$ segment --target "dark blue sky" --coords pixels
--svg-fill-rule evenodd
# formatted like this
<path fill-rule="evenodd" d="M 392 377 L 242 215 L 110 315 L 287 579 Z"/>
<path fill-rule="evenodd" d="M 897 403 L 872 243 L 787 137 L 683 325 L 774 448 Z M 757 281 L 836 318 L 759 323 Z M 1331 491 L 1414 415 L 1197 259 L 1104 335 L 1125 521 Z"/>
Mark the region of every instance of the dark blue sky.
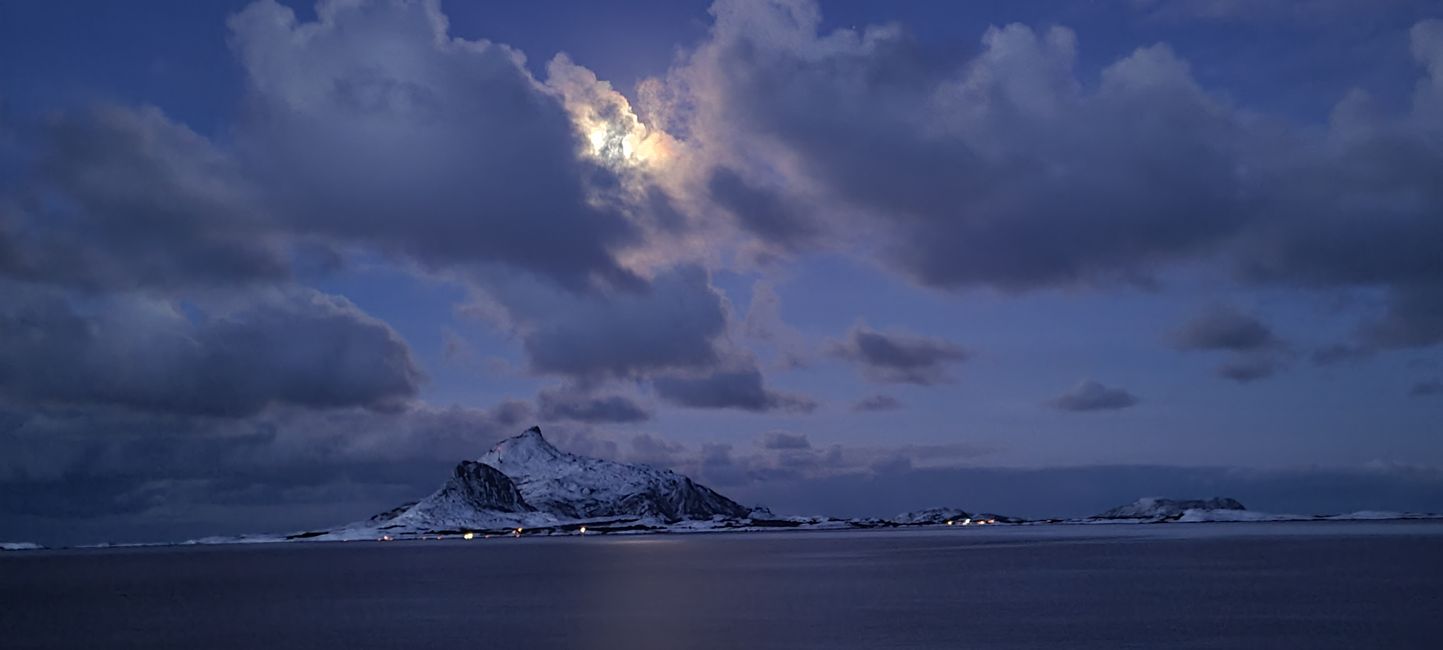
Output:
<path fill-rule="evenodd" d="M 1269 509 L 1443 508 L 1443 13 L 1435 2 L 1156 0 L 1105 2 L 656 2 L 402 3 L 359 2 L 3 3 L 0 14 L 0 388 L 0 537 L 90 535 L 119 526 L 132 538 L 327 523 L 424 492 L 447 466 L 536 421 L 572 450 L 672 466 L 749 500 L 869 515 L 908 503 L 1065 514 L 1147 494 L 1256 496 Z M 777 432 L 804 437 L 797 447 L 768 447 Z M 872 493 L 845 509 L 836 494 Z"/>

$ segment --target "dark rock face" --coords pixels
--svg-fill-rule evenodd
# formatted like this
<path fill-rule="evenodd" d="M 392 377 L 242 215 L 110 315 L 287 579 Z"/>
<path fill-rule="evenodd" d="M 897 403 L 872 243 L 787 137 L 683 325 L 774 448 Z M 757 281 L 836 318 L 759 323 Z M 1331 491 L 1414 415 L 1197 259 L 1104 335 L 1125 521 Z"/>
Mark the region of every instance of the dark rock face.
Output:
<path fill-rule="evenodd" d="M 629 515 L 645 517 L 655 517 L 670 521 L 689 519 L 707 519 L 719 515 L 730 517 L 747 517 L 751 510 L 704 486 L 695 483 L 688 477 L 667 472 L 641 491 L 626 495 L 618 502 L 595 509 L 598 513 L 586 516 Z"/>
<path fill-rule="evenodd" d="M 483 463 L 468 460 L 460 462 L 454 469 L 452 477 L 433 498 L 450 504 L 467 505 L 477 509 L 506 512 L 528 512 L 536 510 L 526 503 L 522 495 L 510 478 L 501 472 Z"/>
<path fill-rule="evenodd" d="M 1095 519 L 1163 519 L 1180 517 L 1186 510 L 1246 510 L 1242 503 L 1230 498 L 1217 497 L 1209 499 L 1180 500 L 1157 498 L 1143 498 L 1133 503 L 1115 508 L 1094 516 Z"/>
<path fill-rule="evenodd" d="M 375 524 L 381 524 L 393 520 L 417 504 L 417 502 L 412 501 L 373 516 L 367 520 L 368 523 Z"/>

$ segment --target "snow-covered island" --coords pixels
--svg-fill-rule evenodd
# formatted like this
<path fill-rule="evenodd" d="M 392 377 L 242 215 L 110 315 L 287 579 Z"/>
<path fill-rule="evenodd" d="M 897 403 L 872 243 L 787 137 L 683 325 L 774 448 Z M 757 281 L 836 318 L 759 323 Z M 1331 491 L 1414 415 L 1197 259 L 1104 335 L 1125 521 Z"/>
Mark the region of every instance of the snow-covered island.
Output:
<path fill-rule="evenodd" d="M 439 489 L 424 498 L 350 524 L 283 535 L 251 535 L 189 540 L 191 544 L 297 541 L 399 540 L 512 535 L 577 535 L 619 533 L 679 533 L 716 531 L 815 530 L 1043 524 L 1135 523 L 1425 518 L 1433 515 L 1370 512 L 1327 516 L 1275 515 L 1248 511 L 1237 500 L 1220 497 L 1202 500 L 1147 498 L 1083 519 L 1029 520 L 985 512 L 971 512 L 955 507 L 938 507 L 898 514 L 890 519 L 778 516 L 766 508 L 745 506 L 675 471 L 584 456 L 560 450 L 546 440 L 537 426 L 502 441 L 480 458 L 460 461 Z"/>
<path fill-rule="evenodd" d="M 12 551 L 35 550 L 40 550 L 45 548 L 41 545 L 29 542 L 0 542 L 0 551 Z"/>
<path fill-rule="evenodd" d="M 1019 519 L 986 513 L 972 514 L 957 508 L 938 508 L 902 514 L 892 519 L 778 516 L 764 507 L 746 507 L 674 471 L 584 456 L 560 450 L 546 440 L 538 427 L 533 427 L 498 444 L 478 459 L 461 461 L 438 490 L 418 501 L 407 503 L 367 519 L 331 528 L 305 531 L 282 536 L 253 535 L 196 539 L 188 543 L 236 543 L 278 541 L 308 541 L 395 540 L 461 536 L 534 535 L 572 535 L 618 533 L 735 531 L 788 529 L 824 530 L 941 525 L 979 525 L 1023 522 Z"/>

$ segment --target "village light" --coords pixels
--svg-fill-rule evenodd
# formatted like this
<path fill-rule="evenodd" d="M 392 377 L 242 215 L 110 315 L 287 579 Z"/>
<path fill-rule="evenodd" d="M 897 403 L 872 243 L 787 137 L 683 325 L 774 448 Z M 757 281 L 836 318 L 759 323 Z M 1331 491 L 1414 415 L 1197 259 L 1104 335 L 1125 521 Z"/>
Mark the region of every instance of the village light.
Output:
<path fill-rule="evenodd" d="M 474 537 L 474 533 L 470 532 L 466 532 L 463 536 L 463 539 L 468 540 L 472 540 Z"/>
<path fill-rule="evenodd" d="M 587 529 L 584 525 L 579 528 L 579 532 L 584 535 L 587 531 Z"/>

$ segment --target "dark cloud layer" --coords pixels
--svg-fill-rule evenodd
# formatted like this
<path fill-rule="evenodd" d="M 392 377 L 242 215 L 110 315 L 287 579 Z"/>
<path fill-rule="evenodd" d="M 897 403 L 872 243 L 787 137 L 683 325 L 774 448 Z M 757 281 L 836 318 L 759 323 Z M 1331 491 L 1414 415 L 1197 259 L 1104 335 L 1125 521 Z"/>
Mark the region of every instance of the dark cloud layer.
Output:
<path fill-rule="evenodd" d="M 882 383 L 907 383 L 921 385 L 933 385 L 951 382 L 947 366 L 968 359 L 969 353 L 960 346 L 944 340 L 897 333 L 886 333 L 859 326 L 850 331 L 846 340 L 833 344 L 831 353 L 859 364 L 864 376 L 871 381 Z"/>
<path fill-rule="evenodd" d="M 101 106 L 79 115 L 58 115 L 32 128 L 37 151 L 29 174 L 0 199 L 0 274 L 24 280 L 97 290 L 249 284 L 255 282 L 285 280 L 290 262 L 255 196 L 256 188 L 247 182 L 233 160 L 202 137 L 167 118 L 159 109 Z"/>
<path fill-rule="evenodd" d="M 707 188 L 711 199 L 735 216 L 741 226 L 766 242 L 786 248 L 798 248 L 817 235 L 817 228 L 807 220 L 801 212 L 801 206 L 791 204 L 785 196 L 776 191 L 752 185 L 733 169 L 719 168 L 711 173 Z"/>
<path fill-rule="evenodd" d="M 753 368 L 740 370 L 722 370 L 699 377 L 659 377 L 652 382 L 659 398 L 676 405 L 693 408 L 731 408 L 759 412 L 769 411 L 810 412 L 818 405 L 808 398 L 774 391 L 766 387 L 761 372 Z"/>
<path fill-rule="evenodd" d="M 1125 409 L 1134 406 L 1139 402 L 1138 398 L 1129 392 L 1120 388 L 1108 387 L 1094 380 L 1087 379 L 1083 381 L 1067 392 L 1049 401 L 1048 404 L 1059 410 L 1079 412 L 1100 411 Z"/>
<path fill-rule="evenodd" d="M 669 369 L 710 367 L 720 361 L 717 339 L 724 331 L 728 317 L 723 299 L 710 285 L 704 269 L 684 265 L 655 278 L 648 287 L 574 301 L 567 300 L 538 309 L 523 307 L 514 311 L 523 321 L 517 324 L 523 332 L 523 345 L 533 369 L 539 372 L 563 375 L 587 381 L 612 377 L 638 377 Z M 504 298 L 513 304 L 536 300 L 537 293 L 523 298 Z"/>
<path fill-rule="evenodd" d="M 631 423 L 647 421 L 652 418 L 652 413 L 632 400 L 621 395 L 595 396 L 561 390 L 559 391 L 543 391 L 538 397 L 538 416 L 544 420 L 567 420 L 592 423 Z"/>
<path fill-rule="evenodd" d="M 361 312 L 346 299 L 300 289 L 262 298 L 233 312 L 190 314 L 183 304 L 123 296 L 89 303 L 46 292 L 6 285 L 10 300 L 0 307 L 0 394 L 16 405 L 112 406 L 177 414 L 240 416 L 254 413 L 273 403 L 319 408 L 358 406 L 394 408 L 415 395 L 421 378 L 407 346 L 389 326 Z"/>
<path fill-rule="evenodd" d="M 89 543 L 103 541 L 173 541 L 191 536 L 294 530 L 360 519 L 428 493 L 460 458 L 476 457 L 498 441 L 528 426 L 534 413 L 524 403 L 504 402 L 491 409 L 417 407 L 385 412 L 357 409 L 272 408 L 252 418 L 228 418 L 89 409 L 0 409 L 0 447 L 10 452 L 0 457 L 0 517 L 8 534 L 54 543 Z"/>

